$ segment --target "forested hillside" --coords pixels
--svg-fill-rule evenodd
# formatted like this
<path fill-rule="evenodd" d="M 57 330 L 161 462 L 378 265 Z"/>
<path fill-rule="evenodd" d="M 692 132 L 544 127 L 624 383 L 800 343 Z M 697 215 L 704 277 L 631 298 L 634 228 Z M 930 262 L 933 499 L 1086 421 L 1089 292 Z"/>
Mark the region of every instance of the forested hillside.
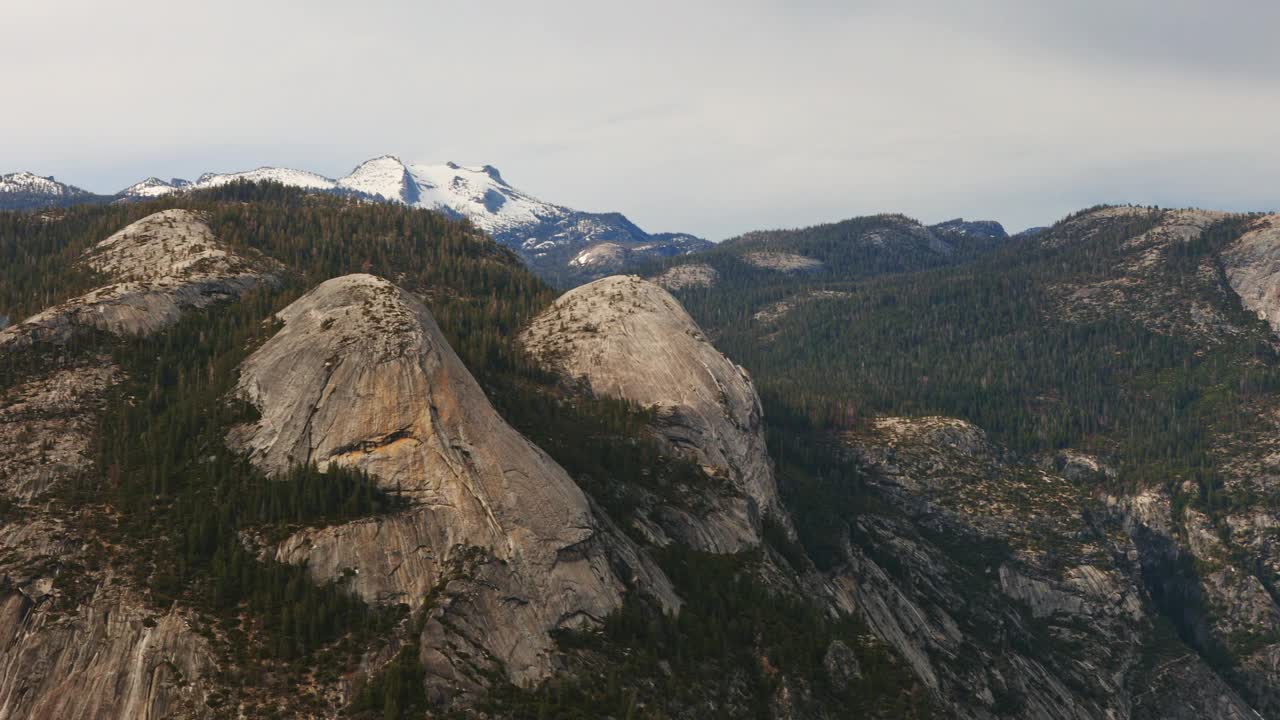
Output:
<path fill-rule="evenodd" d="M 1014 240 L 956 263 L 901 273 L 902 265 L 850 265 L 843 272 L 742 272 L 708 254 L 718 272 L 714 282 L 679 284 L 672 289 L 722 349 L 752 371 L 774 422 L 786 419 L 884 464 L 880 442 L 901 444 L 886 472 L 897 473 L 902 453 L 927 436 L 904 431 L 918 421 L 882 419 L 944 416 L 969 422 L 1010 454 L 1006 460 L 1065 474 L 1083 497 L 1053 512 L 1081 513 L 1101 530 L 1110 515 L 1137 538 L 1145 591 L 1176 632 L 1257 706 L 1274 709 L 1275 677 L 1261 669 L 1274 650 L 1276 563 L 1267 532 L 1249 528 L 1272 514 L 1270 466 L 1256 459 L 1274 445 L 1259 435 L 1280 403 L 1280 366 L 1273 329 L 1242 304 L 1223 260 L 1244 234 L 1268 232 L 1270 217 L 1123 207 L 1083 210 L 1032 238 Z M 966 503 L 995 503 L 1009 492 L 991 484 L 1015 471 L 1010 467 L 977 472 L 959 521 L 969 523 L 986 512 Z M 993 567 L 1022 540 L 996 551 L 974 540 L 971 549 Z M 1040 548 L 1030 552 L 1047 582 L 1057 575 L 1042 564 L 1066 560 Z M 943 447 L 982 447 L 982 442 L 942 434 Z M 1024 496 L 1029 526 L 1039 514 L 1030 508 L 1048 497 Z M 1243 607 L 1267 619 L 1252 623 L 1233 621 Z M 1215 536 L 1208 546 L 1197 541 L 1198 532 Z M 934 492 L 912 486 L 906 497 Z"/>
<path fill-rule="evenodd" d="M 0 644 L 5 650 L 0 709 L 44 718 L 76 715 L 210 717 L 696 717 L 1233 718 L 1280 708 L 1276 657 L 1275 430 L 1280 427 L 1280 359 L 1266 314 L 1274 217 L 1129 207 L 1083 210 L 1033 238 L 1007 239 L 991 225 L 953 222 L 927 228 L 899 216 L 876 216 L 803 231 L 753 235 L 653 272 L 662 286 L 635 278 L 604 279 L 560 296 L 472 226 L 420 209 L 309 193 L 279 185 L 232 183 L 213 190 L 130 204 L 0 214 L 0 312 L 18 323 L 0 331 Z M 71 677 L 102 679 L 74 694 L 54 690 Z"/>
<path fill-rule="evenodd" d="M 514 342 L 515 332 L 555 294 L 521 267 L 517 258 L 468 226 L 427 211 L 307 194 L 280 186 L 233 184 L 212 191 L 146 203 L 0 215 L 0 307 L 15 320 L 93 290 L 110 280 L 78 260 L 92 245 L 130 223 L 173 206 L 195 213 L 230 252 L 259 253 L 282 264 L 279 277 L 235 300 L 193 311 L 157 335 L 116 337 L 96 329 L 80 333 L 66 343 L 6 350 L 0 370 L 0 391 L 16 414 L 7 418 L 4 439 L 19 481 L 30 446 L 51 475 L 30 494 L 6 500 L 4 514 L 25 536 L 42 532 L 68 549 L 58 555 L 8 539 L 0 589 L 22 600 L 20 618 L 92 612 L 106 591 L 119 594 L 120 613 L 140 615 L 139 633 L 160 617 L 182 617 L 202 652 L 159 681 L 194 704 L 179 714 L 193 715 L 413 717 L 445 700 L 427 684 L 415 644 L 432 603 L 415 615 L 402 605 L 368 604 L 337 584 L 316 583 L 301 567 L 274 561 L 262 549 L 298 530 L 385 516 L 408 502 L 394 489 L 379 488 L 365 472 L 301 465 L 280 476 L 268 476 L 222 442 L 231 427 L 254 419 L 253 409 L 228 401 L 239 364 L 277 331 L 271 316 L 323 280 L 355 272 L 382 276 L 419 295 L 504 418 L 552 455 L 615 522 L 628 527 L 642 498 L 709 481 L 698 471 L 663 454 L 644 429 L 650 417 L 626 403 L 572 395 L 525 357 Z M 768 551 L 721 557 L 671 547 L 655 555 L 685 603 L 678 620 L 637 594 L 597 632 L 566 633 L 560 643 L 571 673 L 533 688 L 516 688 L 493 675 L 464 704 L 501 716 L 685 716 L 709 702 L 731 715 L 769 715 L 782 687 L 805 689 L 787 704 L 823 715 L 853 708 L 891 717 L 926 714 L 930 702 L 886 646 L 870 638 L 856 617 L 836 618 L 783 584 L 767 584 L 758 570 Z M 63 377 L 82 385 L 91 372 L 111 379 L 96 389 L 84 385 L 82 402 L 47 430 L 87 427 L 86 465 L 18 427 L 43 388 Z M 858 671 L 852 675 L 824 671 L 824 659 L 836 639 Z M 52 594 L 32 594 L 26 577 L 57 577 Z M 42 644 L 22 653 L 62 653 Z"/>

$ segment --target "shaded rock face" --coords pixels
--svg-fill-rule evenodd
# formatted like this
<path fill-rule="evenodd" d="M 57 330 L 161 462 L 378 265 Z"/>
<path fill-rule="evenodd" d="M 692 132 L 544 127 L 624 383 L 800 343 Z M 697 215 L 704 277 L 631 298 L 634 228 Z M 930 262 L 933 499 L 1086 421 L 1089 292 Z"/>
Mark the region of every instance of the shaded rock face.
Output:
<path fill-rule="evenodd" d="M 388 282 L 369 275 L 352 275 L 325 282 L 278 314 L 284 328 L 242 364 L 237 393 L 261 410 L 260 421 L 234 430 L 229 442 L 270 473 L 301 463 L 335 464 L 367 470 L 383 488 L 404 494 L 413 507 L 393 515 L 298 533 L 274 549 L 277 560 L 302 564 L 320 581 L 345 578 L 351 590 L 369 601 L 422 607 L 431 592 L 437 592 L 423 643 L 429 671 L 454 685 L 463 679 L 459 658 L 478 655 L 500 665 L 516 682 L 541 678 L 551 669 L 549 632 L 557 628 L 594 624 L 618 606 L 629 583 L 644 587 L 673 605 L 676 601 L 664 579 L 597 518 L 583 493 L 554 461 L 503 421 L 443 337 L 427 309 L 416 298 Z"/>
<path fill-rule="evenodd" d="M 82 266 L 101 274 L 109 284 L 44 311 L 0 332 L 0 346 L 24 346 L 38 341 L 65 342 L 79 331 L 94 328 L 118 335 L 148 335 L 176 323 L 183 310 L 205 307 L 211 303 L 237 297 L 265 282 L 272 282 L 280 267 L 273 261 L 253 253 L 236 253 L 220 243 L 197 213 L 185 210 L 167 210 L 142 218 L 94 246 L 81 260 Z"/>
<path fill-rule="evenodd" d="M 77 510 L 44 500 L 48 490 L 91 469 L 90 440 L 106 389 L 119 380 L 120 370 L 101 358 L 37 375 L 0 395 L 0 494 L 15 505 L 0 518 L 0 719 L 37 718 L 200 718 L 214 715 L 204 703 L 216 665 L 205 641 L 189 627 L 182 610 L 158 611 L 107 566 L 98 570 L 100 550 L 73 517 Z"/>
<path fill-rule="evenodd" d="M 1280 215 L 1272 215 L 1261 219 L 1245 234 L 1238 239 L 1221 254 L 1222 262 L 1225 273 L 1231 286 L 1240 297 L 1243 305 L 1268 323 L 1275 332 L 1280 334 Z"/>
<path fill-rule="evenodd" d="M 1171 527 L 1170 504 L 1151 494 L 1103 502 L 1051 469 L 1025 463 L 992 442 L 981 429 L 965 421 L 946 417 L 885 418 L 846 436 L 850 449 L 873 471 L 871 488 L 886 501 L 886 508 L 851 519 L 853 537 L 844 566 L 832 570 L 832 585 L 842 589 L 877 635 L 897 650 L 952 718 L 1256 718 L 1247 701 L 1191 647 L 1159 633 L 1160 609 L 1149 592 L 1153 545 L 1143 536 L 1147 526 Z"/>
<path fill-rule="evenodd" d="M 1233 661 L 1226 673 L 1264 718 L 1280 713 L 1280 647 L 1276 637 L 1280 622 L 1280 606 L 1258 576 L 1271 575 L 1266 569 L 1275 560 L 1271 529 L 1276 527 L 1275 511 L 1262 504 L 1253 507 L 1243 504 L 1222 519 L 1232 530 L 1223 534 L 1210 516 L 1192 507 L 1185 507 L 1179 516 L 1174 509 L 1175 496 L 1165 489 L 1149 489 L 1134 495 L 1107 497 L 1109 507 L 1124 521 L 1126 531 L 1136 540 L 1142 565 L 1151 582 L 1154 598 L 1193 647 L 1210 657 L 1230 657 Z M 1186 504 L 1195 490 L 1186 487 L 1181 503 Z"/>
<path fill-rule="evenodd" d="M 742 500 L 722 496 L 713 500 L 714 509 L 703 519 L 703 533 L 678 522 L 662 522 L 665 529 L 697 548 L 720 552 L 736 551 L 758 542 L 760 517 L 765 512 L 784 518 L 764 438 L 761 404 L 748 374 L 717 351 L 675 299 L 657 284 L 632 276 L 617 276 L 599 280 L 566 293 L 528 326 L 521 339 L 529 352 L 570 380 L 583 382 L 595 396 L 625 399 L 657 412 L 657 431 L 672 452 L 691 458 L 715 477 L 724 477 Z M 680 514 L 669 508 L 667 516 Z"/>
<path fill-rule="evenodd" d="M 191 631 L 179 612 L 158 613 L 148 610 L 140 597 L 118 587 L 105 586 L 69 617 L 41 611 L 42 597 L 0 588 L 0 719 L 61 720 L 65 718 L 136 718 L 213 717 L 212 711 L 204 704 L 205 687 L 201 679 L 215 669 L 205 640 Z"/>

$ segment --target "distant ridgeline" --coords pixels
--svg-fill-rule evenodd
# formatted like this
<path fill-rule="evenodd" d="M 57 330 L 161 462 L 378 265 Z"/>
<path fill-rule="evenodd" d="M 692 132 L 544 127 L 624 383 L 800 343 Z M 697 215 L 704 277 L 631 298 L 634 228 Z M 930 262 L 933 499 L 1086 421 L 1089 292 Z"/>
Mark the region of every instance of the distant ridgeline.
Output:
<path fill-rule="evenodd" d="M 856 712 L 883 717 L 924 717 L 934 702 L 889 646 L 872 637 L 861 619 L 805 597 L 803 575 L 818 572 L 773 515 L 767 541 L 735 554 L 715 555 L 653 534 L 697 529 L 701 509 L 736 491 L 654 439 L 655 410 L 584 394 L 526 356 L 515 335 L 556 296 L 515 257 L 467 224 L 432 211 L 301 191 L 275 183 L 236 183 L 139 202 L 0 214 L 0 309 L 21 322 L 0 333 L 0 485 L 3 522 L 17 533 L 0 536 L 0 578 L 0 598 L 6 635 L 0 709 L 21 716 L 295 716 L 412 717 L 432 707 L 477 708 L 493 716 L 684 716 L 712 702 L 739 716 L 769 714 L 780 698 L 804 715 Z M 547 657 L 531 666 L 562 668 L 549 678 L 520 682 L 502 652 L 522 653 L 503 633 L 536 637 L 542 628 L 470 627 L 477 618 L 524 616 L 479 602 L 505 566 L 486 548 L 452 548 L 445 558 L 420 553 L 461 530 L 425 523 L 418 551 L 355 540 L 365 527 L 389 528 L 427 511 L 418 489 L 382 480 L 387 464 L 430 439 L 403 430 L 331 450 L 359 464 L 299 465 L 271 474 L 229 442 L 263 417 L 278 390 L 258 383 L 245 390 L 252 403 L 233 400 L 240 370 L 282 330 L 277 316 L 327 280 L 352 275 L 389 279 L 422 301 L 457 356 L 504 420 L 551 455 L 536 460 L 564 470 L 589 497 L 594 534 L 554 556 L 560 569 L 606 553 L 625 599 L 612 613 L 563 620 Z M 320 556 L 300 566 L 286 552 L 295 538 L 352 533 L 342 547 L 423 566 L 442 568 L 424 596 L 384 597 L 366 592 L 361 560 L 327 580 Z M 418 336 L 402 307 L 373 295 L 368 302 L 306 310 L 359 316 L 389 352 Z M 515 481 L 485 464 L 491 435 L 466 437 L 471 449 L 438 448 L 487 482 Z M 422 422 L 442 433 L 455 418 L 478 416 L 440 394 Z M 109 616 L 117 630 L 97 635 L 96 619 Z M 851 483 L 859 477 L 846 461 L 831 459 Z M 315 331 L 352 332 L 346 324 L 324 322 Z M 89 677 L 109 679 L 100 687 L 76 684 Z M 523 508 L 532 524 L 546 507 Z M 101 691 L 120 687 L 149 687 L 146 692 Z M 424 360 L 422 379 L 440 370 Z M 427 400 L 393 393 L 398 403 Z M 329 363 L 353 362 L 340 352 Z"/>
<path fill-rule="evenodd" d="M 98 195 L 27 171 L 0 176 L 0 210 L 53 208 L 84 204 L 139 201 L 222 187 L 237 182 L 277 183 L 311 192 L 431 209 L 455 218 L 468 220 L 500 243 L 514 249 L 537 275 L 556 285 L 573 285 L 629 268 L 656 258 L 675 256 L 711 247 L 709 242 L 683 233 L 647 233 L 618 212 L 590 213 L 543 201 L 508 184 L 494 166 L 470 167 L 454 163 L 409 165 L 392 156 L 382 156 L 362 163 L 342 178 L 334 179 L 303 170 L 268 167 L 243 172 L 203 174 L 195 180 L 148 178 L 112 195 Z"/>

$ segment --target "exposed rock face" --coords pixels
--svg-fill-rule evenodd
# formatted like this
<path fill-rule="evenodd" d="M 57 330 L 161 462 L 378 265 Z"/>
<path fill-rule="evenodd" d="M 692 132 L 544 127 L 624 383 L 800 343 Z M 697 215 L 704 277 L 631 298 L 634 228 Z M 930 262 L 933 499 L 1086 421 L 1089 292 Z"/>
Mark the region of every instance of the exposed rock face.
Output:
<path fill-rule="evenodd" d="M 629 254 L 629 249 L 617 243 L 607 242 L 602 242 L 587 247 L 573 257 L 569 264 L 576 267 L 587 267 L 608 269 L 617 267 L 623 264 Z"/>
<path fill-rule="evenodd" d="M 859 544 L 849 547 L 847 565 L 833 573 L 833 584 L 844 588 L 876 634 L 897 649 L 952 717 L 1087 718 L 1149 717 L 1242 719 L 1255 716 L 1249 704 L 1191 648 L 1161 635 L 1144 580 L 1149 567 L 1142 526 L 1171 522 L 1169 504 L 1155 496 L 1111 500 L 1110 508 L 1131 507 L 1145 519 L 1109 525 L 1101 521 L 1111 511 L 1056 472 L 1020 463 L 972 424 L 952 418 L 879 418 L 870 428 L 847 435 L 848 442 L 878 476 L 873 485 L 898 512 L 873 512 L 852 520 Z"/>
<path fill-rule="evenodd" d="M 689 288 L 705 288 L 714 286 L 719 278 L 719 274 L 712 266 L 701 263 L 693 263 L 670 268 L 654 279 L 656 283 L 668 290 L 673 291 Z"/>
<path fill-rule="evenodd" d="M 824 655 L 823 666 L 829 680 L 835 687 L 842 688 L 847 686 L 852 682 L 862 677 L 861 668 L 856 656 L 851 648 L 841 640 L 837 639 L 831 642 Z"/>
<path fill-rule="evenodd" d="M 1280 335 L 1280 215 L 1271 215 L 1259 220 L 1250 231 L 1238 239 L 1222 253 L 1223 266 L 1229 282 L 1240 297 L 1245 307 L 1254 312 Z"/>
<path fill-rule="evenodd" d="M 760 268 L 785 272 L 805 272 L 817 270 L 824 266 L 821 261 L 794 253 L 770 251 L 756 251 L 744 254 L 743 259 L 750 264 Z"/>
<path fill-rule="evenodd" d="M 0 502 L 0 720 L 27 718 L 205 718 L 217 714 L 204 701 L 215 686 L 215 658 L 204 638 L 188 626 L 188 614 L 178 606 L 160 612 L 112 564 L 112 549 L 101 546 L 78 517 L 85 509 L 48 501 L 48 492 L 92 469 L 91 440 L 107 390 L 121 379 L 121 371 L 106 357 L 85 357 L 26 378 L 0 395 L 0 494 L 11 506 Z M 34 341 L 64 342 L 83 329 L 95 328 L 118 334 L 149 334 L 176 322 L 182 311 L 236 296 L 272 278 L 279 266 L 260 256 L 237 255 L 213 238 L 208 226 L 193 212 L 172 210 L 145 217 L 95 246 L 80 262 L 112 283 L 0 332 L 0 352 L 20 353 Z"/>
<path fill-rule="evenodd" d="M 681 539 L 705 550 L 736 551 L 757 541 L 760 513 L 771 513 L 784 518 L 764 439 L 760 401 L 747 373 L 718 352 L 676 300 L 658 285 L 633 276 L 617 276 L 599 280 L 566 293 L 528 327 L 521 338 L 530 352 L 571 380 L 583 381 L 596 396 L 624 399 L 658 412 L 657 430 L 671 450 L 693 459 L 714 476 L 725 477 L 747 502 L 720 497 L 706 519 L 709 527 L 719 528 L 709 536 L 693 537 L 681 532 Z"/>
<path fill-rule="evenodd" d="M 147 610 L 142 599 L 123 589 L 107 587 L 100 590 L 70 618 L 40 610 L 41 596 L 32 597 L 30 592 L 0 590 L 0 719 L 61 720 L 65 718 L 136 718 L 213 717 L 213 712 L 204 704 L 205 678 L 214 668 L 206 642 L 188 628 L 186 620 L 179 612 L 155 613 Z"/>
<path fill-rule="evenodd" d="M 1117 258 L 1104 272 L 1065 278 L 1048 290 L 1060 299 L 1059 317 L 1075 322 L 1088 322 L 1117 317 L 1132 319 L 1155 332 L 1211 344 L 1247 331 L 1236 318 L 1222 311 L 1222 306 L 1208 299 L 1232 292 L 1222 280 L 1218 259 L 1208 252 L 1191 258 L 1196 263 L 1193 273 L 1172 270 L 1173 264 L 1188 261 L 1180 251 L 1218 223 L 1232 217 L 1227 213 L 1190 209 L 1162 211 L 1127 206 L 1102 208 L 1073 218 L 1034 242 L 1047 246 L 1060 246 L 1067 242 L 1086 244 L 1104 242 Z"/>
<path fill-rule="evenodd" d="M 164 210 L 131 224 L 95 246 L 81 259 L 84 266 L 101 274 L 110 284 L 48 309 L 0 332 L 0 346 L 27 345 L 37 341 L 64 342 L 80 329 L 95 328 L 119 335 L 146 335 L 174 324 L 183 310 L 204 307 L 217 301 L 236 297 L 265 282 L 271 282 L 280 268 L 275 262 L 254 253 L 237 254 L 220 243 L 196 213 L 184 210 Z"/>
<path fill-rule="evenodd" d="M 93 359 L 81 365 L 49 371 L 7 390 L 0 399 L 0 496 L 16 505 L 6 514 L 0 511 L 0 719 L 123 718 L 197 718 L 213 716 L 204 703 L 215 662 L 204 640 L 189 628 L 181 611 L 158 612 L 108 568 L 97 569 L 91 540 L 66 515 L 68 511 L 41 498 L 49 489 L 90 469 L 90 440 L 104 391 L 119 379 L 119 370 L 104 359 Z"/>
<path fill-rule="evenodd" d="M 106 362 L 59 370 L 36 378 L 11 389 L 0 397 L 0 457 L 5 459 L 0 466 L 0 491 L 11 500 L 32 501 L 59 479 L 73 475 L 88 466 L 87 454 L 95 419 L 90 411 L 96 407 L 103 391 L 118 380 L 119 371 Z"/>
<path fill-rule="evenodd" d="M 242 364 L 238 393 L 261 410 L 261 421 L 237 429 L 230 440 L 266 471 L 281 472 L 296 463 L 337 464 L 365 469 L 385 488 L 402 492 L 414 506 L 392 516 L 303 532 L 283 542 L 274 553 L 283 562 L 304 563 L 319 581 L 350 577 L 350 589 L 368 600 L 422 606 L 432 591 L 439 592 L 423 643 L 429 671 L 454 684 L 463 681 L 459 649 L 497 661 L 515 681 L 534 680 L 550 671 L 551 629 L 595 623 L 618 606 L 629 583 L 639 585 L 675 605 L 666 581 L 596 517 L 586 497 L 556 463 L 504 422 L 444 339 L 427 309 L 415 297 L 386 281 L 366 274 L 326 281 L 280 313 L 284 328 Z"/>
<path fill-rule="evenodd" d="M 819 301 L 844 299 L 850 297 L 849 292 L 828 290 L 818 290 L 798 294 L 769 304 L 756 312 L 753 316 L 754 320 L 764 325 L 773 325 L 778 323 L 786 317 L 791 311 L 800 306 Z"/>

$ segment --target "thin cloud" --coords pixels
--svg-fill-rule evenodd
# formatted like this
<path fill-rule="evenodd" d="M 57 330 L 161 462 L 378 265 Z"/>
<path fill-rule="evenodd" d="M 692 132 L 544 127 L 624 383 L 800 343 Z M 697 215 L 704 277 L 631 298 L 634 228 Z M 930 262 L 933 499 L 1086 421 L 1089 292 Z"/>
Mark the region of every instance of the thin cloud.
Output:
<path fill-rule="evenodd" d="M 759 227 L 797 226 L 870 212 L 901 211 L 930 221 L 963 215 L 995 218 L 1014 228 L 1049 222 L 1082 205 L 1106 200 L 1248 209 L 1278 206 L 1273 169 L 1280 160 L 1280 47 L 1267 36 L 1280 20 L 1280 6 L 1243 0 L 1034 3 L 1005 0 L 890 2 L 775 1 L 625 4 L 576 2 L 456 4 L 383 0 L 355 6 L 326 0 L 298 6 L 243 0 L 206 4 L 48 0 L 7 9 L 0 44 L 6 50 L 8 106 L 0 117 L 0 170 L 31 169 L 107 193 L 149 175 L 192 177 L 204 171 L 286 164 L 338 176 L 368 157 L 392 151 L 407 160 L 494 163 L 509 181 L 545 198 L 586 209 L 622 210 L 647 229 L 687 231 L 718 239 Z"/>

